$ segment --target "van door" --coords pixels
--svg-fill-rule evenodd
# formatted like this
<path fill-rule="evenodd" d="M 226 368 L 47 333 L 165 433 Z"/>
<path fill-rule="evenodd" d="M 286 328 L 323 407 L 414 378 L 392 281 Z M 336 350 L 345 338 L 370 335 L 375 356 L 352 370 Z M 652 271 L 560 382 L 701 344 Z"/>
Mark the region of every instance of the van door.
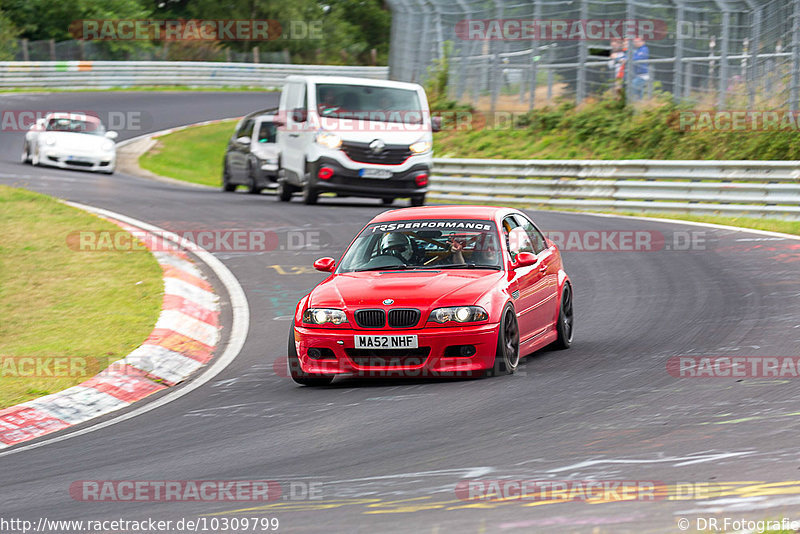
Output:
<path fill-rule="evenodd" d="M 285 142 L 281 144 L 282 152 L 282 165 L 286 171 L 288 180 L 295 185 L 301 185 L 304 177 L 305 167 L 305 140 L 308 121 L 308 115 L 306 103 L 306 83 L 293 82 L 289 84 L 286 102 L 286 111 Z M 302 117 L 295 116 L 295 110 L 304 109 L 305 121 L 295 120 Z"/>

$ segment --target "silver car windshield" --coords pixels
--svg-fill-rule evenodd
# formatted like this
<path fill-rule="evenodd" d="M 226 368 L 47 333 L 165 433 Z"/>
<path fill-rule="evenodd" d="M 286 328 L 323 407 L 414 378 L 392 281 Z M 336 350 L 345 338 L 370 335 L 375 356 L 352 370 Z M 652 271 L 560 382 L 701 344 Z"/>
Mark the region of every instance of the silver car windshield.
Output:
<path fill-rule="evenodd" d="M 438 269 L 501 269 L 501 250 L 498 243 L 496 227 L 492 221 L 460 220 L 415 220 L 371 224 L 361 232 L 344 256 L 337 272 L 349 272 L 375 270 Z"/>

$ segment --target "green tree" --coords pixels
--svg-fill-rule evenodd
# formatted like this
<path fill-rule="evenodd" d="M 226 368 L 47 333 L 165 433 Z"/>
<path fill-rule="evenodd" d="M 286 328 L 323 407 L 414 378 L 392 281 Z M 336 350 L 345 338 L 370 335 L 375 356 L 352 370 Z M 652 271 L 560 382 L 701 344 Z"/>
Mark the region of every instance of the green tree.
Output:
<path fill-rule="evenodd" d="M 13 60 L 15 54 L 19 32 L 15 25 L 11 21 L 9 17 L 0 9 L 0 60 Z"/>

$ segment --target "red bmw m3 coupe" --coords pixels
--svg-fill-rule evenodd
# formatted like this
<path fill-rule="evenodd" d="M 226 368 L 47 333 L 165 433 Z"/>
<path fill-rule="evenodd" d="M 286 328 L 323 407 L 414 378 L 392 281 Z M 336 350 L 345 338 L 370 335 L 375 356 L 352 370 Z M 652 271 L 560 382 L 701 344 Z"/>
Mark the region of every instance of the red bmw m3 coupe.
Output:
<path fill-rule="evenodd" d="M 444 206 L 400 209 L 381 213 L 361 230 L 338 262 L 333 258 L 322 258 L 313 263 L 317 270 L 332 273 L 298 303 L 289 336 L 288 355 L 290 373 L 295 382 L 305 385 L 327 385 L 338 375 L 393 376 L 463 376 L 510 374 L 516 371 L 520 358 L 552 343 L 556 348 L 569 348 L 573 335 L 573 291 L 557 246 L 548 240 L 524 212 L 510 208 L 479 206 Z"/>

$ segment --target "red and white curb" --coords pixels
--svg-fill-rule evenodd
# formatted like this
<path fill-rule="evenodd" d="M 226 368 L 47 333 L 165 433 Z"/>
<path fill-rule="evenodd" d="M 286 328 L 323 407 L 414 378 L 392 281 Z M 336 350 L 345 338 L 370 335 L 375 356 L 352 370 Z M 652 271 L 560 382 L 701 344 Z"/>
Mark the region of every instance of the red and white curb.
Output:
<path fill-rule="evenodd" d="M 219 298 L 196 265 L 181 251 L 151 251 L 162 268 L 164 283 L 164 294 L 161 314 L 151 334 L 141 346 L 97 375 L 71 388 L 8 408 L 0 410 L 0 449 L 30 440 L 123 408 L 147 396 L 183 381 L 210 361 L 219 341 Z M 112 218 L 105 217 L 127 231 L 141 234 L 141 229 Z"/>

